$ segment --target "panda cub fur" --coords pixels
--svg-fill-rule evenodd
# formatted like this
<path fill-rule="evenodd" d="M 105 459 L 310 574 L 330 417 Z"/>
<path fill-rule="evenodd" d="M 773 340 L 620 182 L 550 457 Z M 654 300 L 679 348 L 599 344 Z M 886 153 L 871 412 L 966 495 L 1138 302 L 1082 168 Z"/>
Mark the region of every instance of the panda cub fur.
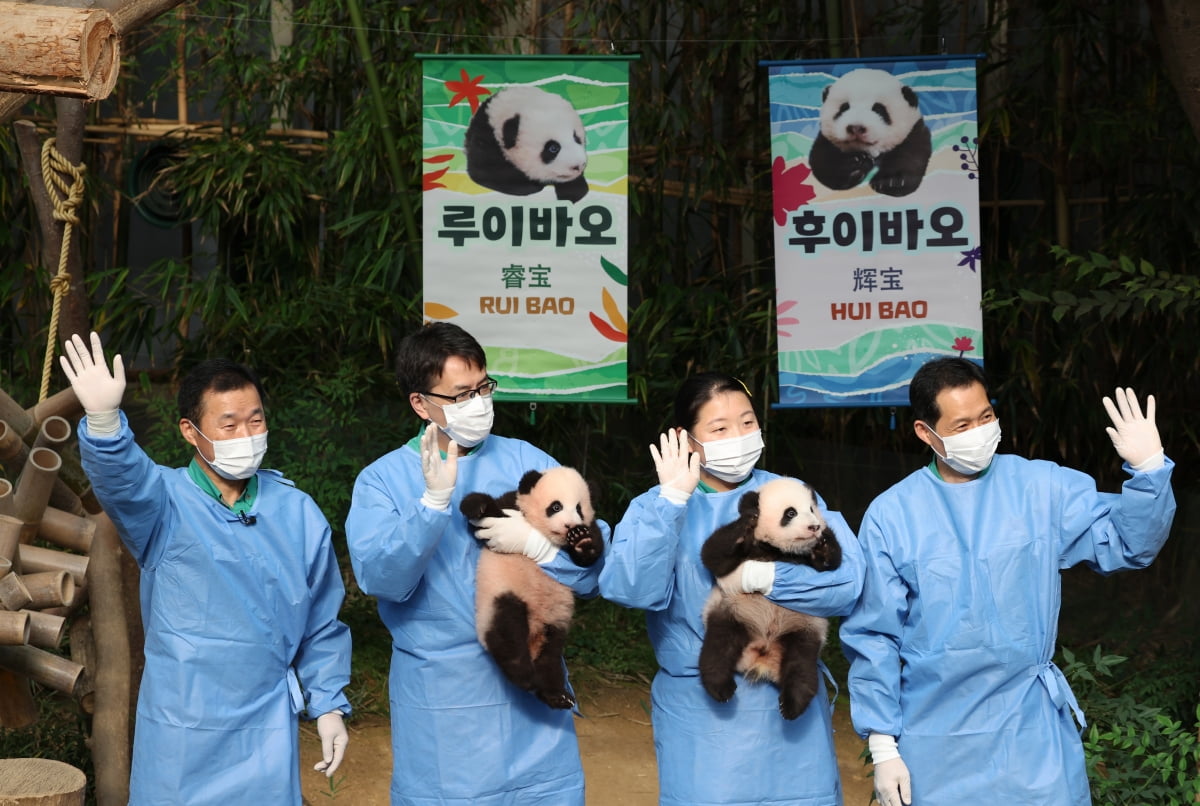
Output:
<path fill-rule="evenodd" d="M 521 554 L 498 553 L 485 549 L 480 554 L 476 575 L 476 627 L 479 641 L 493 657 L 506 677 L 519 688 L 530 691 L 552 708 L 572 709 L 576 702 L 567 687 L 562 654 L 574 607 L 574 591 L 550 577 L 531 559 Z M 557 467 L 541 472 L 535 470 L 524 473 L 516 489 L 496 498 L 477 491 L 464 496 L 459 509 L 471 523 L 485 517 L 506 517 L 505 509 L 517 509 L 535 530 L 566 551 L 576 564 L 585 568 L 595 563 L 603 551 L 603 538 L 597 526 L 588 484 L 576 470 L 566 467 Z"/>
<path fill-rule="evenodd" d="M 576 203 L 586 195 L 589 187 L 583 173 L 587 165 L 586 136 L 581 119 L 572 105 L 562 97 L 533 86 L 518 85 L 501 89 L 482 103 L 469 123 L 464 143 L 468 176 L 479 185 L 506 194 L 522 196 L 536 193 L 548 186 L 554 187 L 557 199 Z"/>
<path fill-rule="evenodd" d="M 778 685 L 780 711 L 785 719 L 794 719 L 803 713 L 818 690 L 818 659 L 828 630 L 827 620 L 781 607 L 758 593 L 741 592 L 741 563 L 747 560 L 777 561 L 808 565 L 819 571 L 832 570 L 841 566 L 841 548 L 819 509 L 815 493 L 809 485 L 792 478 L 776 478 L 740 497 L 738 519 L 717 529 L 701 547 L 701 560 L 717 581 L 702 613 L 706 628 L 699 661 L 700 676 L 705 689 L 718 702 L 731 700 L 736 688 L 735 671 L 751 682 L 770 681 Z"/>
<path fill-rule="evenodd" d="M 869 183 L 877 193 L 898 197 L 912 194 L 921 184 L 932 155 L 931 134 L 922 117 L 916 92 L 885 70 L 861 68 L 847 72 L 823 90 L 819 134 L 811 148 L 809 166 L 816 179 L 832 190 L 844 190 L 858 186 L 877 165 L 878 170 Z"/>

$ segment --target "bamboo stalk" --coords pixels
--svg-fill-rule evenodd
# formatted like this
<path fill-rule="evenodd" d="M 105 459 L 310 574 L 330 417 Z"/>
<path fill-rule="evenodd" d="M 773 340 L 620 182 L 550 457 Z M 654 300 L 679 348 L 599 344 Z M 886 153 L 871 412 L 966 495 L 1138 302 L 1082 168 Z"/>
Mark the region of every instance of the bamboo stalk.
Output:
<path fill-rule="evenodd" d="M 15 611 L 22 609 L 29 605 L 32 600 L 31 593 L 25 585 L 20 574 L 16 573 L 10 573 L 0 578 L 0 607 L 6 610 Z"/>
<path fill-rule="evenodd" d="M 96 526 L 93 520 L 62 511 L 52 506 L 47 506 L 43 514 L 38 533 L 39 537 L 60 547 L 85 554 L 90 552 Z"/>
<path fill-rule="evenodd" d="M 62 693 L 73 697 L 80 677 L 84 671 L 82 666 L 70 660 L 49 652 L 30 646 L 0 646 L 0 666 Z"/>
<path fill-rule="evenodd" d="M 57 415 L 53 415 L 42 422 L 33 443 L 33 448 L 44 447 L 49 448 L 58 452 L 61 448 L 71 437 L 71 427 L 66 419 Z"/>
<path fill-rule="evenodd" d="M 15 428 L 4 419 L 0 419 L 0 463 L 15 466 L 23 464 L 27 453 L 27 448 Z"/>
<path fill-rule="evenodd" d="M 10 573 L 12 569 L 12 561 L 6 558 L 0 557 L 0 578 L 4 577 Z"/>
<path fill-rule="evenodd" d="M 20 570 L 19 559 L 17 551 L 20 544 L 20 534 L 24 524 L 14 516 L 0 515 L 0 559 L 4 559 L 10 562 L 12 570 Z"/>
<path fill-rule="evenodd" d="M 75 591 L 75 582 L 71 575 L 65 571 L 45 571 L 32 573 L 22 573 L 21 580 L 30 594 L 31 600 L 28 606 L 35 609 L 69 606 L 74 599 Z"/>
<path fill-rule="evenodd" d="M 72 387 L 68 386 L 62 390 L 50 396 L 24 411 L 31 424 L 30 429 L 39 428 L 49 418 L 55 416 L 61 417 L 69 421 L 79 419 L 83 414 L 83 410 Z"/>
<path fill-rule="evenodd" d="M 29 616 L 30 628 L 30 633 L 28 641 L 31 645 L 53 650 L 59 647 L 66 632 L 67 619 L 63 617 L 39 611 L 23 610 Z"/>
<path fill-rule="evenodd" d="M 69 574 L 76 588 L 85 584 L 87 567 L 90 559 L 86 556 L 30 545 L 22 545 L 17 548 L 23 575 L 46 572 L 63 572 Z"/>
<path fill-rule="evenodd" d="M 31 631 L 31 624 L 27 611 L 12 612 L 8 611 L 0 611 L 0 645 L 8 646 L 25 645 L 29 643 Z"/>
<path fill-rule="evenodd" d="M 35 538 L 55 480 L 62 463 L 60 455 L 49 448 L 39 447 L 30 451 L 15 491 L 15 506 L 17 519 L 23 522 L 21 537 L 21 543 L 29 543 Z"/>
<path fill-rule="evenodd" d="M 15 450 L 26 451 L 25 445 L 34 440 L 42 422 L 49 417 L 55 415 L 67 418 L 81 410 L 74 392 L 69 388 L 50 397 L 29 410 L 24 409 L 0 387 L 0 421 L 6 422 L 9 430 L 14 431 L 20 444 Z M 55 483 L 50 500 L 57 508 L 80 515 L 102 510 L 91 490 L 90 482 L 81 468 L 77 457 L 68 454 L 62 457 L 63 465 L 59 473 L 60 479 Z M 5 457 L 6 439 L 0 431 L 0 462 L 7 462 L 12 457 Z M 15 461 L 22 464 L 25 460 L 25 455 L 21 454 Z"/>
<path fill-rule="evenodd" d="M 0 515 L 12 515 L 14 510 L 14 505 L 12 496 L 13 490 L 12 484 L 6 479 L 0 477 Z"/>

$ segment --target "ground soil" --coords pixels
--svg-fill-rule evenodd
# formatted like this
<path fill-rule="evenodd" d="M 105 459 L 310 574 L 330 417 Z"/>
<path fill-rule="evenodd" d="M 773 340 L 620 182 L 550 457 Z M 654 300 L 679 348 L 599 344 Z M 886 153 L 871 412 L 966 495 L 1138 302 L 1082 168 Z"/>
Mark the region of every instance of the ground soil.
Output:
<path fill-rule="evenodd" d="M 586 780 L 587 806 L 654 806 L 657 802 L 657 779 L 649 709 L 649 690 L 644 684 L 593 682 L 579 692 L 581 717 L 575 718 Z M 331 787 L 324 775 L 312 771 L 311 767 L 320 757 L 320 746 L 312 723 L 306 723 L 301 734 L 302 785 L 306 801 L 314 806 L 330 802 L 360 806 L 387 806 L 391 763 L 390 731 L 386 717 L 369 715 L 352 719 L 349 728 L 351 738 L 346 758 L 335 776 L 336 786 Z M 845 806 L 868 806 L 872 786 L 860 757 L 864 743 L 851 731 L 846 703 L 840 699 L 834 712 L 835 737 L 845 796 Z"/>

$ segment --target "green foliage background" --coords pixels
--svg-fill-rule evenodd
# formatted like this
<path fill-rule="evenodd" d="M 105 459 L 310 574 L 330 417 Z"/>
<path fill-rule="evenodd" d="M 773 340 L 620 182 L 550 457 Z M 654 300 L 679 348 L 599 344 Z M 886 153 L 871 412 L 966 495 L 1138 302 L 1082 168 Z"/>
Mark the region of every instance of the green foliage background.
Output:
<path fill-rule="evenodd" d="M 674 389 L 686 374 L 715 367 L 740 375 L 755 393 L 767 435 L 766 467 L 808 479 L 856 526 L 870 498 L 922 462 L 903 409 L 775 410 L 775 342 L 766 79 L 758 60 L 980 52 L 984 315 L 989 372 L 1009 451 L 1077 466 L 1114 490 L 1123 476 L 1107 438 L 1100 398 L 1119 383 L 1155 395 L 1181 506 L 1173 537 L 1151 570 L 1108 578 L 1067 571 L 1061 641 L 1083 657 L 1099 644 L 1127 658 L 1128 675 L 1073 677 L 1082 703 L 1101 712 L 1086 740 L 1096 801 L 1115 804 L 1166 803 L 1154 789 L 1112 784 L 1153 758 L 1152 773 L 1194 774 L 1197 691 L 1195 668 L 1200 563 L 1194 550 L 1200 516 L 1200 438 L 1194 416 L 1200 371 L 1196 269 L 1200 149 L 1165 76 L 1148 21 L 1136 5 L 1053 0 L 888 2 L 542 2 L 453 0 L 437 3 L 296 1 L 294 43 L 271 58 L 269 0 L 193 2 L 129 37 L 118 95 L 91 110 L 94 121 L 172 117 L 177 79 L 186 74 L 190 119 L 210 122 L 170 137 L 179 154 L 164 180 L 191 226 L 176 228 L 180 249 L 153 262 L 131 262 L 129 170 L 145 143 L 111 135 L 88 142 L 89 203 L 82 229 L 95 326 L 146 375 L 131 396 L 143 442 L 161 462 L 183 462 L 170 404 L 172 379 L 201 357 L 223 354 L 256 366 L 268 390 L 273 435 L 270 459 L 322 504 L 339 539 L 354 476 L 362 466 L 409 438 L 417 424 L 396 392 L 390 369 L 394 342 L 420 322 L 420 65 L 414 53 L 634 53 L 631 109 L 630 406 L 501 405 L 496 431 L 529 439 L 600 483 L 599 512 L 615 523 L 629 499 L 655 482 L 645 447 L 666 424 Z M 22 400 L 36 388 L 50 300 L 11 133 L 0 136 L 0 385 Z M 606 674 L 645 678 L 654 672 L 640 616 L 600 601 L 582 605 L 571 664 Z M 356 635 L 354 698 L 361 708 L 386 710 L 387 638 L 368 599 L 357 592 L 345 563 L 350 594 L 345 614 Z M 1115 669 L 1098 653 L 1090 666 L 1064 657 L 1070 668 Z M 271 134 L 274 115 L 300 134 Z M 1163 783 L 1184 803 L 1189 782 Z"/>

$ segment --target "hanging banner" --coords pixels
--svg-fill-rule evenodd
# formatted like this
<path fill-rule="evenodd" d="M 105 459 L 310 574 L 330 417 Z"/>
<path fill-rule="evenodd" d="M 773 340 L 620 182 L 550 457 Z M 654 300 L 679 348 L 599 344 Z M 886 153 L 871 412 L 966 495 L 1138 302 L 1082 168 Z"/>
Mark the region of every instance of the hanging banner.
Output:
<path fill-rule="evenodd" d="M 957 354 L 983 364 L 978 193 L 976 61 L 978 55 L 883 60 L 768 62 L 774 215 L 780 407 L 908 405 L 908 384 L 917 368 L 934 357 Z"/>
<path fill-rule="evenodd" d="M 451 320 L 471 333 L 487 351 L 489 373 L 499 381 L 498 399 L 627 402 L 628 168 L 629 61 L 636 57 L 542 57 L 423 54 L 423 279 L 425 320 Z"/>

